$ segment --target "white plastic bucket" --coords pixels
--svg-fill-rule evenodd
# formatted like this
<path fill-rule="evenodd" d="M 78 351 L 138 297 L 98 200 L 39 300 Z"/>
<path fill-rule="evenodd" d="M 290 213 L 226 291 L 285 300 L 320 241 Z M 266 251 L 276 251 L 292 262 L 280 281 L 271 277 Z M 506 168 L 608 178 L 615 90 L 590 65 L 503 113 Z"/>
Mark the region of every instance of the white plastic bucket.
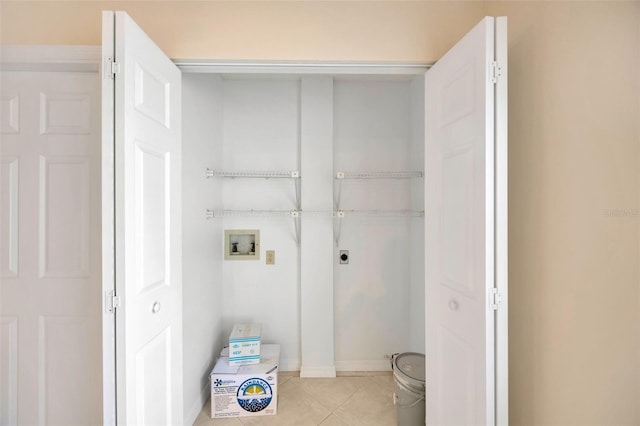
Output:
<path fill-rule="evenodd" d="M 397 412 L 397 422 L 398 426 L 425 426 L 425 355 L 420 353 L 408 352 L 406 353 L 397 354 L 392 357 L 392 367 L 395 384 L 394 402 Z"/>

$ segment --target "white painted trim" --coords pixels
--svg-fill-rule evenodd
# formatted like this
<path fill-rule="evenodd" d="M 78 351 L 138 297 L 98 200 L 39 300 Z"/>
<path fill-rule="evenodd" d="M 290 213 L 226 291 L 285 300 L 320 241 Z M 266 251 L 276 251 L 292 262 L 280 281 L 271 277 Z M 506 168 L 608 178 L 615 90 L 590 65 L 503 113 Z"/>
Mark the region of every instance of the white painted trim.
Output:
<path fill-rule="evenodd" d="M 172 60 L 183 72 L 196 73 L 263 74 L 309 74 L 404 75 L 422 75 L 433 65 L 416 63 L 396 63 L 374 62 L 368 63 L 342 62 L 241 61 L 179 59 Z M 1 45 L 0 50 L 0 71 L 64 71 L 95 72 L 99 70 L 101 54 L 101 47 L 84 45 Z"/>
<path fill-rule="evenodd" d="M 101 151 L 102 209 L 102 293 L 104 298 L 110 292 L 115 290 L 115 252 L 114 207 L 115 193 L 114 110 L 115 106 L 114 85 L 114 80 L 105 76 L 103 71 L 99 75 L 101 90 L 102 153 Z M 102 320 L 103 362 L 103 424 L 109 426 L 117 424 L 116 390 L 115 325 L 115 315 L 103 310 Z M 107 57 L 114 57 L 114 13 L 106 10 L 102 15 L 102 34 L 103 46 L 97 51 Z"/>
<path fill-rule="evenodd" d="M 174 59 L 173 61 L 183 72 L 198 73 L 257 74 L 255 73 L 272 74 L 329 74 L 388 75 L 420 75 L 425 73 L 431 65 L 427 64 L 373 63 L 360 63 L 338 62 L 329 63 L 313 62 L 298 62 L 280 61 L 276 62 L 258 61 L 228 61 L 208 60 Z"/>
<path fill-rule="evenodd" d="M 495 84 L 489 79 L 490 67 L 491 62 L 495 60 L 495 17 L 485 17 L 483 21 L 486 41 L 483 59 L 485 63 L 484 82 L 484 108 L 485 112 L 484 121 L 485 129 L 484 136 L 485 140 L 484 153 L 485 169 L 483 174 L 485 195 L 484 204 L 484 227 L 485 231 L 484 252 L 484 275 L 485 297 L 487 302 L 496 281 L 496 269 L 495 265 L 496 247 L 495 239 L 496 235 L 495 193 L 496 189 L 495 120 Z M 485 390 L 484 402 L 486 413 L 484 424 L 495 425 L 496 421 L 496 380 L 496 313 L 485 301 Z"/>
<path fill-rule="evenodd" d="M 495 86 L 495 170 L 496 176 L 495 203 L 495 244 L 496 250 L 495 259 L 496 271 L 495 276 L 497 289 L 501 296 L 502 300 L 496 314 L 496 355 L 496 426 L 505 426 L 509 425 L 508 350 L 508 113 L 507 108 L 508 96 L 507 17 L 497 17 L 495 21 L 495 58 L 501 70 L 501 74 Z"/>
<path fill-rule="evenodd" d="M 336 371 L 342 372 L 343 371 L 355 372 L 382 371 L 391 371 L 391 364 L 390 360 L 386 360 L 382 359 L 383 360 L 345 361 L 336 361 Z"/>
<path fill-rule="evenodd" d="M 336 367 L 306 367 L 302 366 L 300 370 L 300 378 L 336 378 Z"/>
<path fill-rule="evenodd" d="M 0 71 L 64 71 L 87 72 L 98 72 L 100 63 L 101 51 L 101 46 L 80 46 L 58 45 L 2 45 L 0 48 Z"/>

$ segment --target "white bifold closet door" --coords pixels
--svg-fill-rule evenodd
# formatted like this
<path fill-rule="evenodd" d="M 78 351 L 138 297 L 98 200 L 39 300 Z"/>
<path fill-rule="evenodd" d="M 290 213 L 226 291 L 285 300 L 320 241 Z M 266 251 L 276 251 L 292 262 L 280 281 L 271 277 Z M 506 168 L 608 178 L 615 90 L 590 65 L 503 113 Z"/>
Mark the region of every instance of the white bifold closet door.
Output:
<path fill-rule="evenodd" d="M 426 258 L 426 417 L 428 425 L 484 425 L 507 424 L 506 274 L 506 19 L 486 17 L 426 73 L 426 144 L 425 148 Z M 495 292 L 499 292 L 504 299 L 501 305 L 497 303 Z"/>
<path fill-rule="evenodd" d="M 65 63 L 64 52 L 58 51 L 58 68 L 34 70 L 23 64 L 18 69 L 0 72 L 0 425 L 83 425 L 99 423 L 101 418 L 100 303 L 100 240 L 99 225 L 100 209 L 99 184 L 99 94 L 95 72 L 78 72 Z M 16 48 L 20 58 L 39 58 L 42 49 Z"/>
<path fill-rule="evenodd" d="M 109 125 L 103 128 L 105 152 L 114 152 L 114 170 L 105 170 L 104 178 L 114 180 L 115 208 L 115 243 L 105 224 L 103 247 L 115 246 L 115 289 L 121 305 L 115 309 L 116 388 L 117 392 L 116 410 L 118 423 L 134 425 L 174 425 L 183 423 L 182 366 L 181 172 L 181 72 L 124 12 L 103 12 L 103 61 L 115 57 L 114 74 L 106 64 L 103 74 L 103 96 L 114 96 L 111 100 L 103 98 L 103 105 L 113 104 L 114 110 L 103 110 L 103 120 L 116 124 L 112 130 Z"/>

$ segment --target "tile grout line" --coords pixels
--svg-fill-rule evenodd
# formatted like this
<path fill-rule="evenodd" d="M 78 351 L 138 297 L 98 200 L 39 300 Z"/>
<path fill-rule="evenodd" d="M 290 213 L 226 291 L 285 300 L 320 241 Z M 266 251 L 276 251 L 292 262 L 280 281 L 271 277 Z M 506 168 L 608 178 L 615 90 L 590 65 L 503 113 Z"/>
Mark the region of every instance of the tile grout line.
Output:
<path fill-rule="evenodd" d="M 356 393 L 366 387 L 366 383 L 363 383 L 362 385 L 357 388 L 334 410 L 333 410 L 331 414 L 335 414 L 337 418 L 338 418 L 343 422 L 348 424 L 348 426 L 351 426 L 351 422 L 348 421 L 348 420 L 336 413 L 340 408 L 346 404 L 353 398 Z M 354 377 L 365 377 L 368 381 L 374 381 L 368 376 L 351 376 Z"/>

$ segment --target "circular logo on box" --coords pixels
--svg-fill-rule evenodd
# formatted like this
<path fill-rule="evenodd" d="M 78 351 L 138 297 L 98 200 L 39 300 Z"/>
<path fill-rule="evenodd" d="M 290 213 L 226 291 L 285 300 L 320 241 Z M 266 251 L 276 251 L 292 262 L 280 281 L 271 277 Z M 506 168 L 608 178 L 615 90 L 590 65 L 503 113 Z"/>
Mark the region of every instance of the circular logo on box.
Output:
<path fill-rule="evenodd" d="M 237 399 L 238 403 L 245 411 L 252 412 L 259 412 L 266 408 L 270 403 L 273 396 L 271 387 L 268 382 L 260 378 L 252 378 L 243 382 L 239 387 L 237 393 Z"/>

